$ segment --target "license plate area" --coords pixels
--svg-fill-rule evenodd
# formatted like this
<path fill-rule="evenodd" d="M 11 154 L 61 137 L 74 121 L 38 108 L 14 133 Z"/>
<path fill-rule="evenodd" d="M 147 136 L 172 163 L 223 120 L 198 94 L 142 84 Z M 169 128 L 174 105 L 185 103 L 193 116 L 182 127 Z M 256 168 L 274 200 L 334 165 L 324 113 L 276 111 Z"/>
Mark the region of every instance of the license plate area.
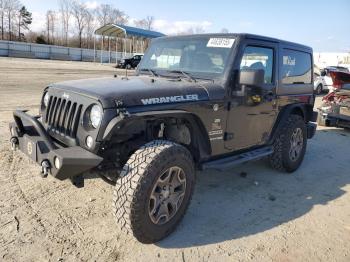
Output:
<path fill-rule="evenodd" d="M 28 135 L 24 135 L 23 140 L 22 151 L 27 155 L 34 161 L 36 162 L 37 160 L 37 145 L 36 141 L 33 141 Z"/>

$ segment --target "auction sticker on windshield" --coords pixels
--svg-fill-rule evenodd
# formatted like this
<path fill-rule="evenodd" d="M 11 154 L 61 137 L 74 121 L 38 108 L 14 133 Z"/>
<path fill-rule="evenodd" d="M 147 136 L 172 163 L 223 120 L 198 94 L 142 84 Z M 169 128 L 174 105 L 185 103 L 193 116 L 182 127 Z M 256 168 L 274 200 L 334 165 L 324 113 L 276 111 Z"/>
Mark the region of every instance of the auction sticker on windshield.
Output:
<path fill-rule="evenodd" d="M 210 38 L 207 44 L 207 47 L 214 47 L 227 48 L 231 48 L 234 43 L 235 39 L 225 38 Z"/>

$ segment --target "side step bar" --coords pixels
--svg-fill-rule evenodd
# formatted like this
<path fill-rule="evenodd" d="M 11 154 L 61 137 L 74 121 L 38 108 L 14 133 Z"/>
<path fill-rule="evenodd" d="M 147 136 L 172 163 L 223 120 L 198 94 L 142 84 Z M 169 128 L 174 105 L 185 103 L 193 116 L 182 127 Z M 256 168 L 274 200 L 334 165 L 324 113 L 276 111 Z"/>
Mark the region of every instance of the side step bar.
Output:
<path fill-rule="evenodd" d="M 264 147 L 247 152 L 232 156 L 231 156 L 224 158 L 203 163 L 202 166 L 203 170 L 209 169 L 224 170 L 236 165 L 253 160 L 256 160 L 269 155 L 273 153 L 273 147 L 271 146 L 268 146 Z"/>

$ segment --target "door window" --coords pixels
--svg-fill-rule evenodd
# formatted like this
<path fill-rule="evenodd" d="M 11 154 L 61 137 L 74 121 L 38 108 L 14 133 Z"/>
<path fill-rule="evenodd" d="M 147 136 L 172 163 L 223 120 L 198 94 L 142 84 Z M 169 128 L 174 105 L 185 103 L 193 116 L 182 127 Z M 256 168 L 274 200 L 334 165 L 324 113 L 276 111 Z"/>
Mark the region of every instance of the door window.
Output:
<path fill-rule="evenodd" d="M 244 51 L 240 66 L 240 70 L 244 70 L 248 69 L 253 70 L 257 70 L 261 69 L 264 70 L 264 80 L 265 84 L 271 84 L 273 79 L 273 63 L 274 57 L 273 50 L 274 49 L 270 48 L 251 46 L 247 46 Z"/>
<path fill-rule="evenodd" d="M 309 53 L 287 49 L 283 49 L 283 55 L 282 78 L 282 84 L 310 84 L 312 80 L 311 56 Z"/>

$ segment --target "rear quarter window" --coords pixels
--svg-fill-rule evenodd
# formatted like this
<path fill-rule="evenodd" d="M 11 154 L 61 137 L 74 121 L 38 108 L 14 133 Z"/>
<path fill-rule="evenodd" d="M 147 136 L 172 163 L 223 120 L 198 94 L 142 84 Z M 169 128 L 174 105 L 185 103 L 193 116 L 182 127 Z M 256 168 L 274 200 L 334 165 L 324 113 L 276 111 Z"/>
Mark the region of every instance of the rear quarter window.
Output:
<path fill-rule="evenodd" d="M 311 84 L 312 82 L 311 54 L 305 52 L 288 49 L 283 49 L 282 54 L 283 58 L 282 71 L 282 84 Z"/>

